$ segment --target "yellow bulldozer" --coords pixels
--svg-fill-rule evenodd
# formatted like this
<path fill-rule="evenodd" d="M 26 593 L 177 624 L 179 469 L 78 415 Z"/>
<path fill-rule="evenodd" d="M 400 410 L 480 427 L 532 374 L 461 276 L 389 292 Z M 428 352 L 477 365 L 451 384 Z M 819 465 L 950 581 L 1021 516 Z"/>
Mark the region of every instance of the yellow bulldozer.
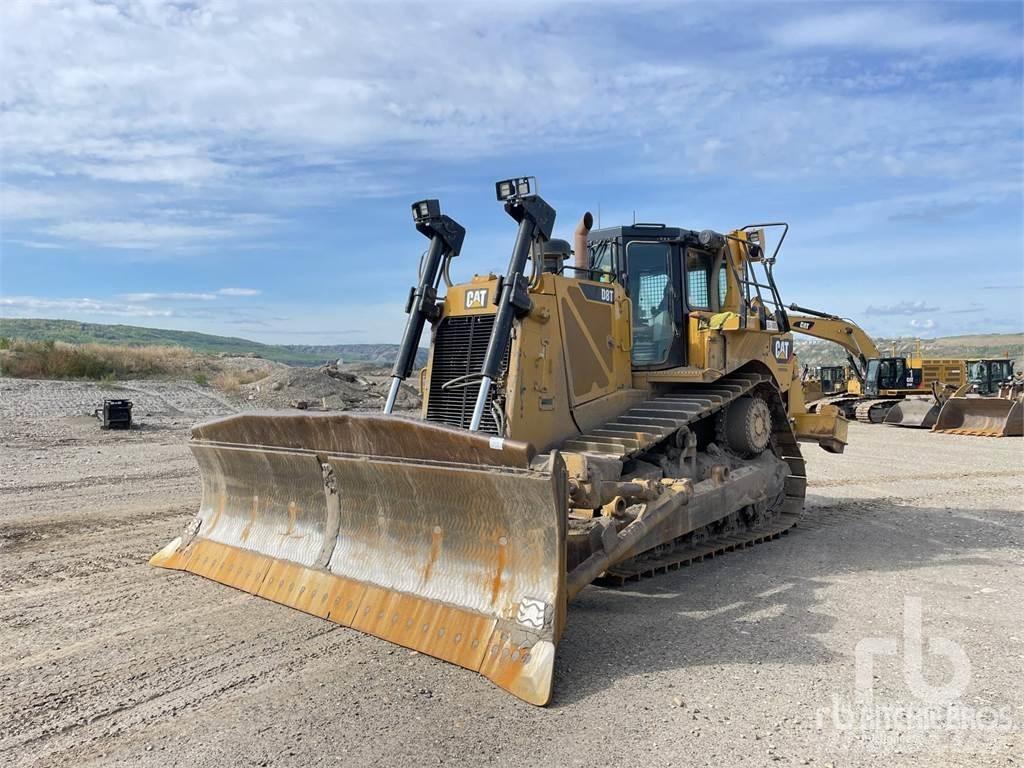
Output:
<path fill-rule="evenodd" d="M 496 196 L 518 227 L 507 270 L 453 285 L 449 271 L 466 232 L 431 199 L 412 205 L 415 227 L 430 240 L 406 308 L 408 317 L 384 414 L 325 412 L 243 413 L 193 427 L 191 447 L 201 470 L 203 495 L 199 512 L 180 535 L 152 558 L 154 566 L 185 570 L 479 672 L 502 688 L 538 706 L 550 700 L 555 652 L 572 598 L 591 582 L 614 584 L 777 537 L 796 523 L 803 511 L 806 477 L 798 441 L 815 442 L 829 452 L 843 452 L 847 423 L 834 409 L 805 413 L 789 323 L 771 272 L 787 225 L 753 225 L 727 233 L 643 224 L 597 229 L 588 212 L 576 229 L 574 258 L 568 242 L 551 238 L 556 212 L 536 191 L 532 177 L 498 182 Z M 412 372 L 420 335 L 431 326 L 429 361 L 422 374 L 422 420 L 392 414 L 398 388 Z M 783 233 L 770 256 L 765 246 L 766 231 Z"/>

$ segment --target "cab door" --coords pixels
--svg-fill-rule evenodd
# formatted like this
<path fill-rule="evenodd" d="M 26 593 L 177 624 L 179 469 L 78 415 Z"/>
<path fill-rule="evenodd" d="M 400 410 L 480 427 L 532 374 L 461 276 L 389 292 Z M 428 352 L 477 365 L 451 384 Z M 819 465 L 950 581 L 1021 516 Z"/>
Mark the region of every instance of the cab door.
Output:
<path fill-rule="evenodd" d="M 685 364 L 685 344 L 681 334 L 682 322 L 682 305 L 679 288 L 679 270 L 675 263 L 676 246 L 668 242 L 635 240 L 627 242 L 625 251 L 627 292 L 632 303 L 632 364 L 635 369 L 659 370 Z"/>

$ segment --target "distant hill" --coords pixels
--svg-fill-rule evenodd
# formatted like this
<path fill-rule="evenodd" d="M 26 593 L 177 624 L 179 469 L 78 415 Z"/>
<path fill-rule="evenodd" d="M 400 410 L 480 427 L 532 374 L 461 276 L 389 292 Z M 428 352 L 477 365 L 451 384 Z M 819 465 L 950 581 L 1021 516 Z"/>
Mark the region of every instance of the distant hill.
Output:
<path fill-rule="evenodd" d="M 100 343 L 136 346 L 147 345 L 181 346 L 205 354 L 248 355 L 292 365 L 315 365 L 341 358 L 346 362 L 367 362 L 389 365 L 393 363 L 398 348 L 397 344 L 284 345 L 269 345 L 245 339 L 192 332 L 149 328 L 127 325 L 110 325 L 61 320 L 35 319 L 0 319 L 0 337 L 41 341 L 52 340 L 73 343 Z M 423 365 L 426 361 L 426 350 L 420 349 L 416 364 Z"/>
<path fill-rule="evenodd" d="M 183 346 L 201 353 L 235 355 L 249 355 L 292 365 L 315 365 L 341 358 L 347 362 L 368 362 L 384 365 L 392 365 L 398 348 L 397 344 L 284 345 L 270 345 L 239 338 L 191 332 L 148 328 L 126 325 L 109 325 L 60 320 L 30 319 L 0 319 L 0 337 L 85 343 L 93 342 L 110 344 Z M 921 340 L 921 352 L 926 357 L 953 357 L 978 358 L 1011 356 L 1018 370 L 1024 370 L 1024 333 L 941 337 Z M 846 355 L 841 348 L 827 341 L 812 340 L 796 335 L 796 352 L 801 362 L 810 366 L 843 364 Z M 899 354 L 914 355 L 918 340 L 912 338 L 875 339 L 880 350 L 887 354 L 894 343 Z M 420 349 L 417 359 L 418 367 L 426 363 L 427 349 Z"/>
<path fill-rule="evenodd" d="M 1015 361 L 1015 370 L 1024 370 L 1024 333 L 953 336 L 919 340 L 921 356 L 928 358 L 958 358 L 975 359 L 994 358 L 1008 356 Z M 838 345 L 822 340 L 811 340 L 796 335 L 795 340 L 795 350 L 800 362 L 812 367 L 822 365 L 838 365 L 846 362 L 846 354 Z M 875 344 L 883 354 L 889 354 L 894 345 L 899 356 L 914 356 L 917 352 L 918 339 L 913 338 L 874 338 Z"/>

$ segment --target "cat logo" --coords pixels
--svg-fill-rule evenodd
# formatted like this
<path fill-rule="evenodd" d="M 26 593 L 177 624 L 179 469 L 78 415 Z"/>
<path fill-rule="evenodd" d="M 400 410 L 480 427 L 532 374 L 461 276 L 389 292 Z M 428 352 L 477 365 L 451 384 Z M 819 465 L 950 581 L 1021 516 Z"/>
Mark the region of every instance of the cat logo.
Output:
<path fill-rule="evenodd" d="M 794 327 L 804 330 L 810 330 L 814 325 L 814 321 L 807 321 L 801 320 L 794 323 Z"/>
<path fill-rule="evenodd" d="M 792 356 L 792 340 L 784 337 L 772 337 L 772 352 L 777 362 L 782 363 L 788 362 Z"/>
<path fill-rule="evenodd" d="M 465 309 L 481 309 L 487 306 L 488 289 L 469 289 L 465 295 Z"/>

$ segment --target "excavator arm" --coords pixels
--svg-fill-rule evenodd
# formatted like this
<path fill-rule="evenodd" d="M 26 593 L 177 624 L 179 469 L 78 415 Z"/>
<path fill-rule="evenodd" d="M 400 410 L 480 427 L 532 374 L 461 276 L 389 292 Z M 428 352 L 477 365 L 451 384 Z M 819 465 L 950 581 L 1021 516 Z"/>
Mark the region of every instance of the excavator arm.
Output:
<path fill-rule="evenodd" d="M 789 314 L 791 329 L 796 332 L 835 343 L 844 348 L 848 355 L 854 375 L 863 382 L 868 359 L 880 357 L 879 350 L 865 331 L 852 321 L 830 314 L 791 304 L 788 309 L 804 314 Z"/>

